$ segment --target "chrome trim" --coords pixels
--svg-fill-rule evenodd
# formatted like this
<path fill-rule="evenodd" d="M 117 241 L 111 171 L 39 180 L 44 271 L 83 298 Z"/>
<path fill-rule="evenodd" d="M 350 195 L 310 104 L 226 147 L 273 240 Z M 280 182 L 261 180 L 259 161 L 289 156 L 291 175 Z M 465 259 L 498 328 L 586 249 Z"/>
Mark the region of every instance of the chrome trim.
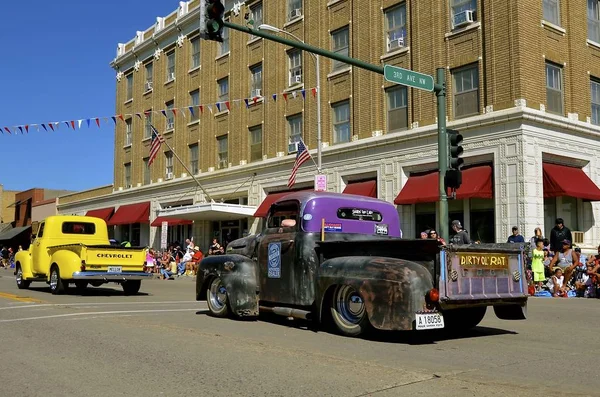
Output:
<path fill-rule="evenodd" d="M 152 278 L 155 275 L 151 273 L 139 272 L 126 272 L 118 273 L 98 272 L 94 272 L 87 271 L 83 272 L 74 272 L 72 275 L 72 279 L 77 280 L 91 280 L 116 281 L 140 280 Z"/>

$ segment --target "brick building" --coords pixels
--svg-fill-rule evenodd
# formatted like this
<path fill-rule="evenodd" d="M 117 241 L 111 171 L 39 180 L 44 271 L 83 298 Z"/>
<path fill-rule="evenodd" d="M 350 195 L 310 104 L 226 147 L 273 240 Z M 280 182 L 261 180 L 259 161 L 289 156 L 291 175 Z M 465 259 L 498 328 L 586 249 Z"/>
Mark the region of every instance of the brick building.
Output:
<path fill-rule="evenodd" d="M 599 237 L 600 166 L 596 154 L 600 149 L 600 1 L 530 0 L 373 0 L 361 1 L 253 0 L 242 3 L 240 13 L 227 12 L 229 21 L 243 25 L 245 13 L 258 25 L 264 23 L 280 28 L 310 43 L 372 63 L 394 65 L 433 75 L 437 67 L 445 67 L 448 93 L 448 126 L 464 134 L 465 162 L 464 184 L 450 203 L 451 219 L 460 219 L 475 240 L 504 242 L 515 224 L 528 236 L 540 225 L 548 235 L 556 217 L 563 217 L 579 244 L 597 245 Z M 277 193 L 285 191 L 297 141 L 301 136 L 315 157 L 317 114 L 312 89 L 318 85 L 312 57 L 283 45 L 226 29 L 224 43 L 206 42 L 198 39 L 199 1 L 181 2 L 179 8 L 119 47 L 111 66 L 117 71 L 116 112 L 124 116 L 115 129 L 115 171 L 112 191 L 95 196 L 85 192 L 66 203 L 59 202 L 59 212 L 84 214 L 91 210 L 99 211 L 117 227 L 117 235 L 158 246 L 162 221 L 171 218 L 170 239 L 181 239 L 192 234 L 205 246 L 212 235 L 223 238 L 257 230 L 264 207 Z M 414 236 L 427 227 L 436 227 L 437 153 L 435 95 L 388 83 L 379 75 L 321 57 L 321 79 L 323 142 L 323 171 L 328 177 L 328 190 L 373 195 L 399 205 L 404 236 Z M 150 141 L 150 119 L 215 201 L 211 203 L 165 145 L 151 167 L 147 166 Z M 295 188 L 311 188 L 316 168 L 308 163 L 301 168 Z M 193 105 L 195 116 L 183 109 Z"/>

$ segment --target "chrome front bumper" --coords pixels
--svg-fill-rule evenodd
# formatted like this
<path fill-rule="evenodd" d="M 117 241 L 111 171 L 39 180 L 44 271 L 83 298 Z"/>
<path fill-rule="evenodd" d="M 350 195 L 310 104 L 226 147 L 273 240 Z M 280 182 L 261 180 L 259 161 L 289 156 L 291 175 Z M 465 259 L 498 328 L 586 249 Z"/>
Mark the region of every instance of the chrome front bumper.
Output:
<path fill-rule="evenodd" d="M 72 275 L 72 279 L 77 280 L 100 280 L 108 282 L 116 282 L 134 280 L 142 280 L 151 278 L 154 276 L 152 273 L 138 272 L 125 272 L 119 273 L 97 272 L 91 272 L 88 271 L 84 272 L 74 272 Z"/>

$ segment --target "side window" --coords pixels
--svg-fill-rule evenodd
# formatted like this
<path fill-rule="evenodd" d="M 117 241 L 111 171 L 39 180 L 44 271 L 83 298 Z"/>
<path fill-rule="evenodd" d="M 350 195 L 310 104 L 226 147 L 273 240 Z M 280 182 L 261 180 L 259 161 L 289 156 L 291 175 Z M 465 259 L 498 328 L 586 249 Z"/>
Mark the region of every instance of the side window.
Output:
<path fill-rule="evenodd" d="M 37 238 L 43 237 L 44 230 L 45 226 L 45 222 L 42 222 L 39 227 L 37 235 Z"/>
<path fill-rule="evenodd" d="M 267 228 L 276 228 L 285 227 L 290 231 L 290 229 L 297 230 L 298 226 L 298 216 L 299 210 L 298 205 L 294 203 L 295 204 L 288 204 L 280 205 L 272 209 L 267 222 Z M 292 220 L 295 222 L 295 225 L 286 227 L 286 224 L 290 224 L 290 222 L 282 222 L 287 219 Z"/>

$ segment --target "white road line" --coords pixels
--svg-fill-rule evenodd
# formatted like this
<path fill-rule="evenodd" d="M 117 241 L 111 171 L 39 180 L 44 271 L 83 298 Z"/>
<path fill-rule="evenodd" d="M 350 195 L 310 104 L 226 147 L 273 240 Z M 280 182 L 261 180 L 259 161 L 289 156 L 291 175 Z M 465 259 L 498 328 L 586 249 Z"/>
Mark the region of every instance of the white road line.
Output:
<path fill-rule="evenodd" d="M 27 308 L 46 307 L 69 306 L 105 306 L 116 305 L 134 305 L 138 304 L 143 305 L 171 304 L 194 303 L 201 303 L 197 301 L 162 301 L 160 302 L 111 302 L 101 303 L 97 302 L 83 303 L 71 303 L 49 304 L 31 304 L 18 306 L 4 307 L 0 307 L 0 310 L 18 309 Z"/>
<path fill-rule="evenodd" d="M 128 311 L 116 311 L 96 312 L 74 313 L 45 316 L 24 318 L 3 320 L 0 320 L 0 323 L 18 322 L 23 321 L 35 320 L 48 319 L 70 317 L 90 315 L 100 315 L 115 314 L 138 313 L 148 313 L 171 312 L 196 311 L 200 309 L 195 308 L 193 309 L 162 309 L 150 310 Z"/>

